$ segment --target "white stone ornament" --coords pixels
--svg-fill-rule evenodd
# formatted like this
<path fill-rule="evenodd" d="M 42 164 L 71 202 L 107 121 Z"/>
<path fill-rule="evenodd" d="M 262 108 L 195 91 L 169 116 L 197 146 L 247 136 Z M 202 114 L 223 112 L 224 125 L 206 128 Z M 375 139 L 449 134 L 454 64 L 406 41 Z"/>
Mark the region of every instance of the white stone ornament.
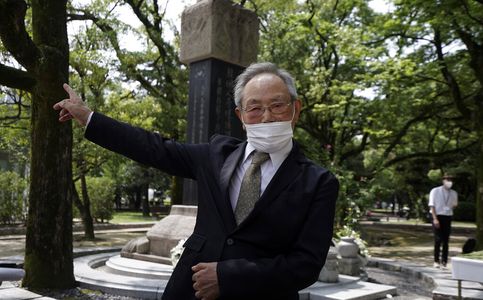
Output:
<path fill-rule="evenodd" d="M 341 241 L 337 244 L 337 248 L 339 255 L 343 258 L 356 258 L 358 253 L 359 249 L 358 245 L 355 243 L 355 239 L 352 237 L 341 237 Z"/>

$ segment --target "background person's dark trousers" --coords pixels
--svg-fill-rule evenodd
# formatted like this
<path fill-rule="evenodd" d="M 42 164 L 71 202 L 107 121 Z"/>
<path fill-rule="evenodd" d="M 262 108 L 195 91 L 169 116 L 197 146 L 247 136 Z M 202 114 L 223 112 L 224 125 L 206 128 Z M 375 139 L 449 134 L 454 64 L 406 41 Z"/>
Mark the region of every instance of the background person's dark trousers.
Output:
<path fill-rule="evenodd" d="M 447 263 L 449 243 L 449 238 L 451 231 L 451 223 L 452 217 L 444 215 L 437 215 L 438 220 L 440 225 L 439 228 L 435 228 L 433 223 L 434 238 L 435 236 L 434 247 L 434 261 L 437 263 L 441 263 L 445 267 Z M 442 245 L 442 254 L 440 260 L 440 249 Z"/>

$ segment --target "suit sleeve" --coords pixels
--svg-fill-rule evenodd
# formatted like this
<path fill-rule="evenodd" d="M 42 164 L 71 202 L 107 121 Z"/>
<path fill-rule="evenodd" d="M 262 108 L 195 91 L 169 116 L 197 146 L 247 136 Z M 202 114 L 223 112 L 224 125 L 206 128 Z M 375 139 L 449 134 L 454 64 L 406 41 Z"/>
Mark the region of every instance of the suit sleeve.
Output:
<path fill-rule="evenodd" d="M 157 168 L 172 175 L 196 179 L 196 167 L 203 157 L 208 154 L 208 149 L 206 144 L 196 145 L 182 144 L 163 137 L 156 133 L 153 133 L 110 118 L 98 113 L 94 113 L 86 129 L 85 134 L 86 138 L 102 147 L 120 154 L 140 163 Z"/>
<path fill-rule="evenodd" d="M 272 296 L 276 293 L 286 295 L 307 287 L 315 282 L 325 262 L 333 234 L 333 223 L 335 212 L 335 206 L 339 185 L 337 179 L 328 172 L 325 180 L 320 184 L 314 200 L 311 206 L 305 223 L 295 243 L 288 252 L 271 258 L 247 259 L 233 259 L 219 262 L 217 269 L 221 297 L 225 299 L 248 299 L 263 296 Z"/>

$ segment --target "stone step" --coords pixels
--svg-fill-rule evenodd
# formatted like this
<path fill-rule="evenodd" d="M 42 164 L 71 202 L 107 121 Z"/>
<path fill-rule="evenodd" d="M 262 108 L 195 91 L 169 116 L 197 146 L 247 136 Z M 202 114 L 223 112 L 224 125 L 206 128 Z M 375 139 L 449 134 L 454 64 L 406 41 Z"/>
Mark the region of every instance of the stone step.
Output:
<path fill-rule="evenodd" d="M 318 282 L 300 292 L 300 300 L 367 300 L 384 299 L 389 295 L 393 296 L 397 294 L 397 289 L 393 286 L 372 283 L 359 280 L 359 278 L 345 275 L 339 275 L 339 283 L 328 283 Z"/>

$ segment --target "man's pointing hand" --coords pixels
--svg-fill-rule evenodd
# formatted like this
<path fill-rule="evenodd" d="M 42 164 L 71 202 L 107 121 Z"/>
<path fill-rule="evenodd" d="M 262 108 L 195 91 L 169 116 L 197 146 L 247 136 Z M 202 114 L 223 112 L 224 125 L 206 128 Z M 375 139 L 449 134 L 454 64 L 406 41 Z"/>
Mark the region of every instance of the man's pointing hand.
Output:
<path fill-rule="evenodd" d="M 73 119 L 77 120 L 77 122 L 83 126 L 86 126 L 88 118 L 91 112 L 92 112 L 82 100 L 68 84 L 64 84 L 63 87 L 70 97 L 63 100 L 54 104 L 53 108 L 56 110 L 60 110 L 59 115 L 59 121 L 64 122 Z"/>

